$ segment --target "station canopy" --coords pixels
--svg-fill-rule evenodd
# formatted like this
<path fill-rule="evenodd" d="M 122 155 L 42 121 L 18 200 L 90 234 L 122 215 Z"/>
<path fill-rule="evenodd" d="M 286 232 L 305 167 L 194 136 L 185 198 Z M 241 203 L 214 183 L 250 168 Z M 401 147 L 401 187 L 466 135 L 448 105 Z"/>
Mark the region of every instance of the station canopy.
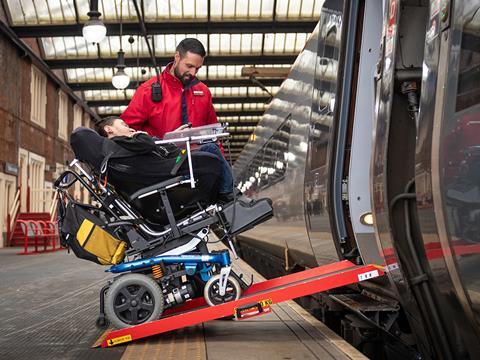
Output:
<path fill-rule="evenodd" d="M 232 149 L 234 160 L 242 149 L 268 105 L 271 97 L 275 95 L 296 57 L 301 51 L 318 21 L 323 0 L 136 0 L 143 14 L 147 31 L 157 62 L 161 69 L 172 60 L 176 45 L 185 37 L 195 37 L 203 43 L 207 51 L 207 57 L 197 76 L 210 88 L 219 121 L 229 123 L 229 130 L 232 134 Z M 11 29 L 21 38 L 28 39 L 27 43 L 37 43 L 42 57 L 49 67 L 64 78 L 67 84 L 100 116 L 118 115 L 125 109 L 137 86 L 155 74 L 146 43 L 142 35 L 133 0 L 98 0 L 98 10 L 107 29 L 107 37 L 98 44 L 89 44 L 82 36 L 82 26 L 89 18 L 90 5 L 88 0 L 3 0 Z M 125 52 L 126 72 L 130 78 L 130 83 L 126 90 L 116 90 L 111 82 L 120 48 Z M 242 69 L 255 77 L 242 75 Z"/>

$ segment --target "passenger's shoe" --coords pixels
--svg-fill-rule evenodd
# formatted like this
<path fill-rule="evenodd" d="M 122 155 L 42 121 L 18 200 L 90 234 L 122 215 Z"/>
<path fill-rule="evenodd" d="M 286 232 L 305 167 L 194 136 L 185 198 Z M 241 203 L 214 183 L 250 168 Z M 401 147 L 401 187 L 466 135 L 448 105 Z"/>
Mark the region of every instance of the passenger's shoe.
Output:
<path fill-rule="evenodd" d="M 234 192 L 226 193 L 220 193 L 218 197 L 218 202 L 225 204 L 229 203 L 236 200 L 239 200 L 246 204 L 248 204 L 253 200 L 243 195 L 243 193 L 239 190 L 234 188 Z"/>
<path fill-rule="evenodd" d="M 234 200 L 234 196 L 233 193 L 220 193 L 218 197 L 218 202 L 224 204 L 226 204 L 231 202 Z"/>

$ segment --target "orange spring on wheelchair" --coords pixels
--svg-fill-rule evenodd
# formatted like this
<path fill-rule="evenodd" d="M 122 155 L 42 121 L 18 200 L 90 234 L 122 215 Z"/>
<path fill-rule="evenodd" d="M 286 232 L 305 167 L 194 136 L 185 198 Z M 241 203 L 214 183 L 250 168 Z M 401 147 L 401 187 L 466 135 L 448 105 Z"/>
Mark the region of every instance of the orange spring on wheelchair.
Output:
<path fill-rule="evenodd" d="M 152 272 L 153 276 L 155 279 L 159 279 L 163 277 L 164 273 L 161 266 L 159 265 L 153 265 L 152 268 Z"/>

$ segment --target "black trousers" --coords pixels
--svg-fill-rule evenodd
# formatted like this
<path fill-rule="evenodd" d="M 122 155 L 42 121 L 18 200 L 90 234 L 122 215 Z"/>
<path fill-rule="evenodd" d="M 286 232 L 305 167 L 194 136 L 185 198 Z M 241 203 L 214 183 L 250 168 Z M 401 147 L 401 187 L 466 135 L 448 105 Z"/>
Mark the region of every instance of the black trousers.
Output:
<path fill-rule="evenodd" d="M 222 165 L 221 160 L 213 154 L 201 152 L 192 152 L 192 165 L 196 186 L 193 190 L 188 183 L 168 190 L 167 194 L 173 211 L 177 218 L 187 215 L 199 203 L 205 205 L 214 203 L 217 199 L 222 171 Z M 115 186 L 116 190 L 127 197 L 138 190 L 172 178 L 171 172 L 176 163 L 176 159 L 161 159 L 156 156 L 143 155 L 133 158 L 118 159 L 109 166 L 109 182 Z M 158 193 L 150 196 L 134 201 L 132 204 L 146 219 L 156 223 L 167 223 L 165 210 Z M 176 176 L 189 174 L 188 160 L 185 160 L 177 172 Z"/>

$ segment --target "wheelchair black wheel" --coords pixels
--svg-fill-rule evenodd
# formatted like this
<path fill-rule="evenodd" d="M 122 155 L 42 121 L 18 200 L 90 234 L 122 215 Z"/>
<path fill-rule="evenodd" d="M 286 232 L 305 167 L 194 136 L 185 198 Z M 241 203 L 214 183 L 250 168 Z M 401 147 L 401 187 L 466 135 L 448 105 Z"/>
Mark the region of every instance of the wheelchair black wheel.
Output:
<path fill-rule="evenodd" d="M 204 297 L 207 303 L 211 306 L 218 305 L 227 302 L 237 300 L 241 297 L 241 287 L 238 281 L 234 277 L 230 276 L 228 277 L 226 289 L 225 293 L 222 297 L 219 292 L 220 288 L 220 274 L 216 274 L 209 279 L 205 285 L 204 292 Z"/>
<path fill-rule="evenodd" d="M 145 275 L 139 274 L 126 274 L 115 280 L 106 293 L 105 302 L 105 312 L 107 317 L 114 326 L 118 328 L 124 328 L 159 319 L 163 311 L 164 305 L 163 295 L 159 285 L 151 278 Z"/>

